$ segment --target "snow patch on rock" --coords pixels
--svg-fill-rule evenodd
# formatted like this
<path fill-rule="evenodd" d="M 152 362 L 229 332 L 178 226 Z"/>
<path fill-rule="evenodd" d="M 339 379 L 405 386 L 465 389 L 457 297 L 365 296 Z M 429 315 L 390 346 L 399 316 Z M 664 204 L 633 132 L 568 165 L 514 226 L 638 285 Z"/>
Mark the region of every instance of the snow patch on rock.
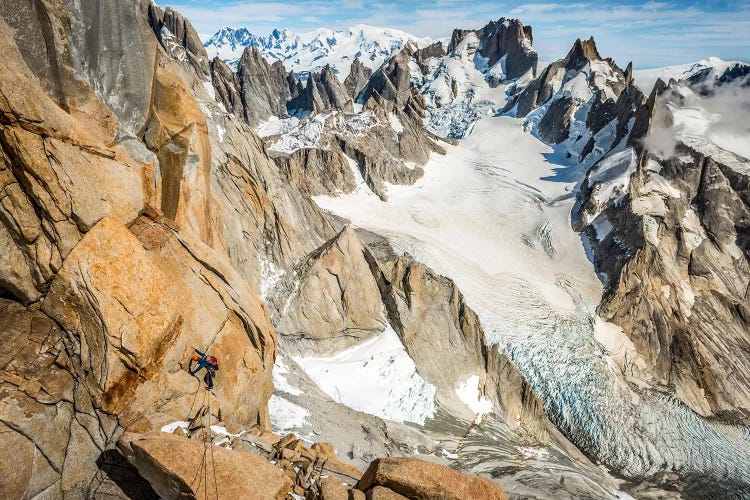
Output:
<path fill-rule="evenodd" d="M 469 407 L 476 416 L 474 422 L 478 424 L 482 421 L 483 417 L 492 411 L 493 407 L 493 403 L 482 395 L 479 385 L 480 380 L 477 375 L 471 375 L 466 381 L 461 383 L 455 392 L 459 398 L 465 405 Z"/>
<path fill-rule="evenodd" d="M 271 417 L 273 431 L 278 434 L 284 434 L 300 428 L 307 424 L 307 420 L 309 413 L 307 410 L 279 396 L 272 395 L 268 403 L 269 413 Z"/>
<path fill-rule="evenodd" d="M 377 336 L 331 357 L 295 357 L 295 360 L 311 379 L 327 394 L 335 400 L 353 409 L 393 421 L 408 421 L 422 424 L 434 414 L 435 387 L 423 380 L 416 370 L 416 366 L 405 350 L 398 336 L 391 326 L 387 326 L 385 330 Z"/>

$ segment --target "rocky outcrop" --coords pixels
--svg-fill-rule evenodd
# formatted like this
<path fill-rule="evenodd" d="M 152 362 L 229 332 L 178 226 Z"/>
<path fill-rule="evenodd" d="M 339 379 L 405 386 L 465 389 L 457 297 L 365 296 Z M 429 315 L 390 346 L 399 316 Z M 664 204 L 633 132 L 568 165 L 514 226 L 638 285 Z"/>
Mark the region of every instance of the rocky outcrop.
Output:
<path fill-rule="evenodd" d="M 275 323 L 277 332 L 282 336 L 292 352 L 306 353 L 319 356 L 337 352 L 362 341 L 382 331 L 386 325 L 386 316 L 378 288 L 365 257 L 365 249 L 352 228 L 346 227 L 336 237 L 314 252 L 296 272 L 300 278 L 284 303 L 280 316 Z"/>
<path fill-rule="evenodd" d="M 211 66 L 210 66 L 212 83 L 215 89 L 216 95 L 216 100 L 224 106 L 226 110 L 240 119 L 244 119 L 245 115 L 245 109 L 241 91 L 241 82 L 239 78 L 224 61 L 217 57 L 211 61 Z"/>
<path fill-rule="evenodd" d="M 281 470 L 262 458 L 243 451 L 233 451 L 211 444 L 210 456 L 201 442 L 163 433 L 142 434 L 124 434 L 117 443 L 119 451 L 138 469 L 141 476 L 147 479 L 161 498 L 165 499 L 214 497 L 219 499 L 248 497 L 271 500 L 283 499 L 291 489 L 292 483 Z M 203 469 L 207 469 L 205 475 L 196 476 Z"/>
<path fill-rule="evenodd" d="M 504 77 L 509 80 L 519 78 L 530 70 L 535 76 L 538 59 L 538 55 L 532 47 L 533 39 L 531 26 L 525 26 L 517 19 L 500 18 L 499 20 L 491 22 L 479 30 L 454 30 L 447 52 L 452 52 L 468 33 L 475 33 L 479 39 L 480 43 L 478 53 L 487 60 L 487 64 L 490 68 L 502 60 Z"/>
<path fill-rule="evenodd" d="M 161 44 L 172 57 L 179 60 L 187 59 L 199 77 L 204 80 L 209 78 L 209 58 L 199 36 L 188 20 L 169 6 L 163 11 L 154 4 L 149 4 L 149 21 Z"/>
<path fill-rule="evenodd" d="M 320 73 L 310 73 L 305 88 L 296 98 L 289 102 L 288 107 L 292 114 L 304 112 L 316 113 L 335 110 L 351 113 L 353 112 L 353 101 L 346 88 L 338 79 L 327 64 Z"/>
<path fill-rule="evenodd" d="M 415 45 L 410 43 L 374 73 L 367 84 L 361 92 L 358 100 L 366 104 L 371 98 L 378 102 L 382 105 L 387 102 L 393 107 L 402 110 L 412 109 L 420 117 L 423 113 L 423 106 L 417 97 L 413 95 L 411 84 L 409 62 L 412 54 L 418 50 Z"/>
<path fill-rule="evenodd" d="M 245 120 L 252 128 L 272 116 L 283 117 L 287 116 L 286 105 L 290 95 L 286 72 L 282 63 L 278 61 L 270 65 L 261 54 L 256 46 L 246 47 L 238 64 L 237 74 L 241 85 L 240 92 L 245 111 Z"/>
<path fill-rule="evenodd" d="M 351 65 L 350 73 L 349 74 L 344 81 L 344 86 L 348 94 L 352 99 L 356 100 L 361 90 L 367 83 L 372 74 L 372 69 L 363 65 L 359 58 L 355 58 Z"/>
<path fill-rule="evenodd" d="M 591 170 L 581 189 L 581 207 L 576 226 L 585 231 L 592 243 L 597 267 L 607 278 L 605 296 L 599 309 L 601 316 L 619 325 L 632 341 L 643 360 L 641 376 L 655 384 L 667 387 L 699 414 L 747 423 L 750 416 L 750 395 L 745 389 L 750 373 L 745 368 L 748 363 L 748 292 L 750 261 L 746 220 L 749 216 L 746 192 L 748 166 L 746 160 L 715 146 L 706 139 L 689 136 L 676 139 L 676 150 L 668 156 L 649 152 L 651 134 L 671 134 L 670 98 L 681 99 L 677 83 L 667 87 L 659 80 L 648 101 L 638 112 L 633 133 L 642 136 L 633 143 L 633 149 L 603 160 Z M 617 171 L 621 178 L 613 195 L 606 197 L 600 193 L 612 192 L 613 178 L 599 173 L 606 170 Z M 607 233 L 598 234 L 594 227 L 612 227 Z"/>
<path fill-rule="evenodd" d="M 349 193 L 353 191 L 356 185 L 352 170 L 337 143 L 333 141 L 328 149 L 318 148 L 306 148 L 298 149 L 287 155 L 274 155 L 284 181 L 292 183 L 305 195 L 313 196 L 340 192 Z"/>
<path fill-rule="evenodd" d="M 444 466 L 412 458 L 377 459 L 370 466 L 357 485 L 358 490 L 369 492 L 382 487 L 399 496 L 397 497 L 386 491 L 376 493 L 372 498 L 404 498 L 424 500 L 439 498 L 449 500 L 471 499 L 504 500 L 508 498 L 500 486 L 485 479 L 474 476 L 467 476 Z"/>
<path fill-rule="evenodd" d="M 624 73 L 611 59 L 603 59 L 598 52 L 594 38 L 585 41 L 577 40 L 565 58 L 548 65 L 538 77 L 522 88 L 509 100 L 503 111 L 527 118 L 527 124 L 536 130 L 544 141 L 551 144 L 565 144 L 566 153 L 589 167 L 619 145 L 635 145 L 645 134 L 643 124 L 649 113 L 649 104 L 645 96 L 633 83 L 631 64 Z"/>

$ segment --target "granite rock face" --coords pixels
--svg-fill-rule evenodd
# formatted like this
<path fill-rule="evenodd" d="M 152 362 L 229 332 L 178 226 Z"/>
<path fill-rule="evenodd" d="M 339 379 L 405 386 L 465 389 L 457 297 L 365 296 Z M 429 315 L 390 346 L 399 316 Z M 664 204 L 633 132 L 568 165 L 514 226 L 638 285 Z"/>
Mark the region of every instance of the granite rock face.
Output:
<path fill-rule="evenodd" d="M 235 267 L 225 247 L 234 243 L 232 231 L 212 230 L 230 193 L 216 179 L 219 150 L 212 148 L 217 126 L 207 121 L 190 89 L 203 90 L 198 69 L 188 59 L 180 61 L 162 45 L 149 23 L 149 7 L 136 1 L 101 5 L 72 3 L 35 4 L 35 14 L 53 23 L 54 44 L 44 44 L 46 64 L 35 58 L 42 46 L 18 41 L 4 21 L 0 23 L 0 90 L 4 96 L 0 107 L 0 290 L 3 311 L 0 328 L 8 352 L 23 353 L 3 360 L 1 419 L 3 442 L 21 453 L 22 472 L 2 475 L 2 497 L 21 492 L 59 497 L 155 497 L 153 490 L 112 449 L 123 429 L 155 430 L 171 421 L 192 418 L 191 400 L 201 384 L 184 371 L 193 347 L 212 350 L 222 357 L 222 384 L 216 388 L 215 410 L 230 427 L 269 426 L 267 402 L 272 390 L 271 371 L 276 352 L 276 338 L 257 290 L 249 287 L 259 274 L 257 257 L 250 268 Z M 239 390 L 236 384 L 253 380 L 254 391 Z M 290 213 L 291 208 L 277 210 L 274 224 Z M 123 30 L 128 31 L 129 45 L 120 46 Z M 104 78 L 93 68 L 110 68 Z"/>
<path fill-rule="evenodd" d="M 389 497 L 387 492 L 381 492 L 382 498 L 395 498 L 399 497 L 424 500 L 436 498 L 455 500 L 470 498 L 479 499 L 505 500 L 508 498 L 500 486 L 485 479 L 477 477 L 464 475 L 444 466 L 411 458 L 378 459 L 372 463 L 359 482 L 356 488 L 366 491 L 371 491 L 379 487 L 385 488 L 399 495 Z"/>
<path fill-rule="evenodd" d="M 367 83 L 372 74 L 372 69 L 363 65 L 359 59 L 360 58 L 355 58 L 351 65 L 350 73 L 349 74 L 344 81 L 344 86 L 348 94 L 351 98 L 356 100 L 361 90 Z"/>
<path fill-rule="evenodd" d="M 603 198 L 599 193 L 608 188 L 607 181 L 597 172 L 611 163 L 593 167 L 583 185 L 577 227 L 590 236 L 598 269 L 607 276 L 606 293 L 599 310 L 602 317 L 622 327 L 633 342 L 653 382 L 668 388 L 700 415 L 747 424 L 749 416 L 750 398 L 745 388 L 748 383 L 748 287 L 750 283 L 750 254 L 748 250 L 748 161 L 713 144 L 706 138 L 686 136 L 676 139 L 675 150 L 667 156 L 649 151 L 650 141 L 637 141 L 626 159 L 631 170 L 617 197 Z M 640 116 L 635 120 L 645 140 L 654 132 L 668 129 L 672 122 L 671 99 L 680 99 L 680 86 L 674 83 L 668 87 L 659 81 Z M 601 225 L 603 220 L 613 228 L 606 236 L 597 238 L 592 226 Z"/>
<path fill-rule="evenodd" d="M 287 106 L 292 113 L 306 112 L 317 113 L 334 110 L 353 113 L 353 101 L 346 88 L 338 79 L 329 66 L 325 66 L 320 73 L 311 73 L 304 88 Z"/>
<path fill-rule="evenodd" d="M 491 22 L 479 30 L 454 30 L 446 52 L 451 53 L 468 33 L 475 33 L 481 42 L 478 52 L 481 56 L 487 59 L 487 65 L 491 67 L 503 58 L 504 75 L 506 79 L 515 79 L 520 77 L 530 70 L 535 76 L 538 59 L 538 55 L 532 47 L 533 39 L 531 26 L 525 26 L 517 19 L 500 18 L 499 20 Z"/>
<path fill-rule="evenodd" d="M 246 48 L 238 64 L 237 74 L 241 84 L 240 93 L 244 107 L 245 120 L 251 127 L 256 125 L 272 116 L 283 117 L 287 116 L 286 105 L 290 95 L 286 72 L 282 63 L 278 61 L 270 65 L 261 54 L 256 46 Z"/>
<path fill-rule="evenodd" d="M 245 116 L 245 106 L 242 99 L 241 88 L 241 82 L 237 74 L 220 58 L 216 57 L 211 62 L 211 74 L 212 82 L 216 92 L 216 100 L 225 106 L 226 110 L 242 120 Z"/>

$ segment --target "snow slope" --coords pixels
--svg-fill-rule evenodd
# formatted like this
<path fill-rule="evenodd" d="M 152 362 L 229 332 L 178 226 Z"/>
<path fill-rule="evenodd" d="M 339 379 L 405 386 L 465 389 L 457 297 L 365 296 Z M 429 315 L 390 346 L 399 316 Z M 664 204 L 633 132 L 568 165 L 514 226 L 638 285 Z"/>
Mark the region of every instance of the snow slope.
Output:
<path fill-rule="evenodd" d="M 323 28 L 305 33 L 293 33 L 288 30 L 275 30 L 268 36 L 259 36 L 251 33 L 245 28 L 224 27 L 207 40 L 204 45 L 210 58 L 217 56 L 224 60 L 236 70 L 236 65 L 246 46 L 257 46 L 262 54 L 271 62 L 278 60 L 283 62 L 287 70 L 292 70 L 305 80 L 308 72 L 318 71 L 328 64 L 342 81 L 349 73 L 351 63 L 357 56 L 367 66 L 374 70 L 403 47 L 407 41 L 413 41 L 421 46 L 431 43 L 430 38 L 419 38 L 398 30 L 370 26 L 360 24 L 344 30 L 335 31 Z"/>
<path fill-rule="evenodd" d="M 727 69 L 741 62 L 738 61 L 726 61 L 716 57 L 710 57 L 706 59 L 691 63 L 650 69 L 636 70 L 633 71 L 633 77 L 635 82 L 645 94 L 649 95 L 657 79 L 661 78 L 667 84 L 672 77 L 676 80 L 684 80 L 704 69 L 709 68 L 714 68 L 717 74 L 721 74 Z"/>
<path fill-rule="evenodd" d="M 424 76 L 414 60 L 411 64 L 412 83 L 424 98 L 429 117 L 424 125 L 428 130 L 442 137 L 460 138 L 465 136 L 480 117 L 489 114 L 494 114 L 501 109 L 506 100 L 506 84 L 492 88 L 487 80 L 493 77 L 501 78 L 504 73 L 503 69 L 504 59 L 499 60 L 493 67 L 487 67 L 487 60 L 481 57 L 477 52 L 480 42 L 475 33 L 469 33 L 450 54 L 440 58 L 433 58 L 427 61 L 428 71 Z"/>
<path fill-rule="evenodd" d="M 336 197 L 316 197 L 318 205 L 384 236 L 397 252 L 406 252 L 454 280 L 482 322 L 489 340 L 508 354 L 534 388 L 552 421 L 573 441 L 607 467 L 635 477 L 648 476 L 666 468 L 711 485 L 724 475 L 748 478 L 750 463 L 741 459 L 747 448 L 740 429 L 705 421 L 673 398 L 656 390 L 636 390 L 611 361 L 612 355 L 603 344 L 612 332 L 597 332 L 608 325 L 598 319 L 594 310 L 601 299 L 601 285 L 577 235 L 570 226 L 569 217 L 575 201 L 575 185 L 584 175 L 580 166 L 568 164 L 550 148 L 523 130 L 523 121 L 506 116 L 481 118 L 470 135 L 442 156 L 434 156 L 425 168 L 425 176 L 412 186 L 389 186 L 387 203 L 364 191 Z"/>
<path fill-rule="evenodd" d="M 325 393 L 335 400 L 357 410 L 390 420 L 415 422 L 421 424 L 434 414 L 435 387 L 423 380 L 417 372 L 413 361 L 407 353 L 395 331 L 389 325 L 382 333 L 375 337 L 331 357 L 320 358 L 312 357 L 296 357 L 295 360 Z"/>

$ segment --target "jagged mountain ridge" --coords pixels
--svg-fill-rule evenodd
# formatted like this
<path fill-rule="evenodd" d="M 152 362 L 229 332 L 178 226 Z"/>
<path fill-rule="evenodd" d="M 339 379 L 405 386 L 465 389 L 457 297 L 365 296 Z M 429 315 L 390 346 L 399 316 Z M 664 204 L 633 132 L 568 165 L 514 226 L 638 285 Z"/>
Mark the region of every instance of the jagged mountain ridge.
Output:
<path fill-rule="evenodd" d="M 272 61 L 282 61 L 288 69 L 296 72 L 304 81 L 308 73 L 321 70 L 325 65 L 330 65 L 334 73 L 343 81 L 349 71 L 349 65 L 358 57 L 366 67 L 374 70 L 410 41 L 423 45 L 431 43 L 430 38 L 420 38 L 398 30 L 362 25 L 358 25 L 342 30 L 320 29 L 305 33 L 293 33 L 288 30 L 274 30 L 267 37 L 254 35 L 245 28 L 224 27 L 203 43 L 210 57 L 219 57 L 235 69 L 245 47 L 257 47 L 264 57 Z"/>
<path fill-rule="evenodd" d="M 711 57 L 691 63 L 686 64 L 647 69 L 634 70 L 633 74 L 636 84 L 642 89 L 644 93 L 650 93 L 658 79 L 668 83 L 671 79 L 678 80 L 686 80 L 698 72 L 708 69 L 715 69 L 716 73 L 721 73 L 727 69 L 739 64 L 744 64 L 740 61 L 728 61 L 715 57 Z"/>

